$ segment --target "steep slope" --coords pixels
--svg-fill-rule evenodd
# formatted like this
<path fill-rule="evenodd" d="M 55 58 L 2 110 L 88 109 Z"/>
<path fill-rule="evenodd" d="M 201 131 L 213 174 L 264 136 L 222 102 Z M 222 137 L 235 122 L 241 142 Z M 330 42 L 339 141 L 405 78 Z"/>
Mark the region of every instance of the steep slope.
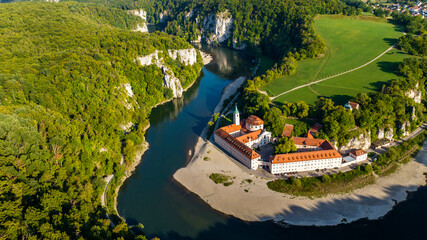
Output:
<path fill-rule="evenodd" d="M 192 84 L 199 74 L 202 65 L 199 53 L 183 40 L 162 33 L 150 34 L 131 31 L 141 22 L 140 18 L 119 9 L 110 9 L 101 5 L 71 2 L 49 3 L 12 3 L 0 5 L 0 99 L 0 200 L 0 237 L 12 239 L 33 237 L 38 238 L 75 239 L 81 237 L 92 239 L 111 239 L 121 237 L 131 239 L 135 237 L 127 228 L 126 224 L 120 223 L 112 232 L 99 198 L 106 184 L 101 177 L 115 173 L 112 188 L 118 185 L 126 168 L 134 162 L 135 153 L 144 140 L 144 133 L 152 106 L 173 97 L 171 91 L 164 82 L 167 77 L 160 68 L 154 65 L 141 66 L 136 59 L 156 51 L 175 52 L 185 49 L 192 51 L 191 64 L 183 64 L 177 55 L 164 55 L 161 62 L 184 88 Z"/>

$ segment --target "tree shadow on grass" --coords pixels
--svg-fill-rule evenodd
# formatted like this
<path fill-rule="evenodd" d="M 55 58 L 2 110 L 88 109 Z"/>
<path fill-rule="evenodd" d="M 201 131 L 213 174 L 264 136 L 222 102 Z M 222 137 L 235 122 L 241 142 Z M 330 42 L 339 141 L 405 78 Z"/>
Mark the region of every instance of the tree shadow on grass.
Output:
<path fill-rule="evenodd" d="M 347 95 L 333 95 L 329 97 L 323 96 L 318 96 L 318 100 L 321 97 L 328 98 L 332 99 L 336 105 L 343 105 L 349 101 L 352 97 L 353 96 Z"/>
<path fill-rule="evenodd" d="M 384 42 L 385 42 L 389 45 L 391 46 L 398 42 L 398 39 L 396 38 L 383 38 Z"/>
<path fill-rule="evenodd" d="M 382 62 L 378 62 L 377 64 L 379 67 L 381 71 L 388 73 L 398 74 L 398 70 L 399 68 L 400 62 L 396 62 L 380 61 Z"/>

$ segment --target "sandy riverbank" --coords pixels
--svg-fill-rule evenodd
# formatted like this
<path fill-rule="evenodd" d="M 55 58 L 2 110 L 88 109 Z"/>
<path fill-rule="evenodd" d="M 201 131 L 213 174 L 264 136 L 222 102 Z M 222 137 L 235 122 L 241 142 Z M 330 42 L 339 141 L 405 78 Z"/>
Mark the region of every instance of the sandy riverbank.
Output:
<path fill-rule="evenodd" d="M 335 225 L 341 223 L 344 218 L 347 223 L 361 218 L 376 219 L 385 215 L 398 202 L 405 200 L 407 195 L 406 191 L 414 191 L 420 186 L 425 184 L 426 180 L 423 173 L 427 171 L 427 143 L 425 143 L 423 149 L 416 157 L 417 161 L 413 161 L 401 166 L 397 172 L 387 177 L 377 179 L 376 183 L 355 191 L 349 194 L 335 195 L 317 199 L 300 198 L 271 191 L 267 188 L 266 184 L 269 180 L 248 173 L 232 161 L 211 143 L 200 140 L 196 147 L 197 152 L 187 167 L 180 169 L 174 174 L 174 178 L 189 190 L 197 194 L 214 209 L 248 221 L 281 220 L 294 225 Z M 225 187 L 221 184 L 216 184 L 208 178 L 211 173 L 222 173 L 234 177 L 232 186 Z M 248 183 L 245 179 L 251 179 L 253 183 Z M 208 161 L 203 159 L 209 157 Z"/>
<path fill-rule="evenodd" d="M 407 191 L 414 191 L 420 186 L 426 184 L 426 179 L 423 173 L 427 171 L 427 141 L 416 157 L 417 161 L 412 161 L 403 165 L 392 175 L 377 179 L 375 184 L 356 190 L 349 194 L 333 195 L 316 199 L 297 197 L 271 191 L 266 184 L 270 180 L 259 176 L 263 174 L 252 174 L 243 165 L 232 159 L 221 151 L 212 143 L 205 140 L 205 128 L 196 145 L 193 158 L 186 167 L 178 170 L 173 176 L 176 180 L 190 191 L 196 194 L 213 208 L 219 211 L 247 221 L 258 221 L 271 220 L 282 221 L 295 225 L 334 225 L 344 222 L 351 222 L 362 218 L 375 219 L 383 216 L 392 209 L 395 204 L 406 199 Z M 244 78 L 240 78 L 224 89 L 222 99 L 213 112 L 217 112 L 221 109 L 223 101 L 233 94 L 235 90 L 244 82 Z M 208 177 L 212 173 L 222 173 L 232 177 L 234 183 L 227 187 L 221 184 L 216 184 Z M 252 183 L 248 183 L 247 179 L 251 179 Z"/>

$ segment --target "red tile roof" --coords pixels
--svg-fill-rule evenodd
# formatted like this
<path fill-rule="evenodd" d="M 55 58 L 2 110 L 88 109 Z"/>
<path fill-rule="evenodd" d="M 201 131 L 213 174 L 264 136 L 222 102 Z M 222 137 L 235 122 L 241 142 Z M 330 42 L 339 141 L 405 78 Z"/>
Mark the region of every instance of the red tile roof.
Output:
<path fill-rule="evenodd" d="M 279 154 L 270 157 L 270 160 L 272 164 L 281 163 L 293 162 L 306 161 L 323 159 L 338 158 L 342 158 L 341 154 L 340 154 L 335 150 L 323 150 L 323 151 L 301 152 L 297 153 Z"/>
<path fill-rule="evenodd" d="M 258 131 L 251 132 L 247 134 L 237 137 L 236 136 L 236 140 L 241 141 L 239 142 L 246 143 L 252 141 L 259 138 L 257 137 L 261 134 L 262 130 L 256 130 Z"/>
<path fill-rule="evenodd" d="M 315 134 L 322 128 L 322 127 L 323 126 L 317 123 L 315 123 L 313 127 L 308 131 Z"/>
<path fill-rule="evenodd" d="M 330 142 L 326 140 L 322 139 L 307 138 L 299 137 L 295 137 L 291 138 L 294 140 L 296 146 L 297 145 L 314 146 L 322 148 L 324 150 L 333 150 L 334 148 Z"/>
<path fill-rule="evenodd" d="M 290 137 L 292 136 L 293 128 L 294 130 L 294 125 L 288 124 L 286 124 L 282 133 L 282 137 Z"/>
<path fill-rule="evenodd" d="M 358 103 L 353 102 L 349 102 L 350 105 L 352 109 L 356 109 L 359 105 Z"/>
<path fill-rule="evenodd" d="M 247 124 L 255 126 L 264 124 L 264 121 L 258 117 L 254 115 L 249 116 L 245 121 L 246 121 L 246 125 Z"/>
<path fill-rule="evenodd" d="M 367 152 L 363 150 L 359 149 L 359 150 L 352 151 L 349 153 L 356 156 L 360 156 L 366 154 L 367 154 Z"/>
<path fill-rule="evenodd" d="M 228 133 L 232 133 L 240 130 L 241 128 L 241 126 L 239 125 L 232 124 L 221 128 L 219 129 L 221 129 Z"/>
<path fill-rule="evenodd" d="M 217 136 L 222 138 L 234 148 L 250 159 L 255 159 L 260 157 L 260 155 L 256 152 L 241 142 L 239 141 L 224 130 L 224 129 L 221 128 L 217 130 L 216 129 L 215 133 Z"/>

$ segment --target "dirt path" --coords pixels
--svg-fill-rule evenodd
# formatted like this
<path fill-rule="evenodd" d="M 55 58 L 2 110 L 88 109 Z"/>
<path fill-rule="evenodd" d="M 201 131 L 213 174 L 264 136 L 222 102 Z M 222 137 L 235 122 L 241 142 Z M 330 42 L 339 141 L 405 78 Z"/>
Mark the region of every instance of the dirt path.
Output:
<path fill-rule="evenodd" d="M 311 85 L 319 83 L 329 79 L 333 78 L 352 72 L 362 68 L 370 64 L 375 61 L 389 51 L 394 48 L 396 44 L 395 44 L 389 48 L 376 57 L 370 61 L 362 65 L 344 72 L 328 77 L 315 81 L 305 84 L 301 85 L 287 91 L 281 93 L 273 97 L 270 97 L 271 100 L 273 100 L 283 95 L 301 88 L 310 86 Z M 265 95 L 265 91 L 260 93 L 264 93 Z"/>

